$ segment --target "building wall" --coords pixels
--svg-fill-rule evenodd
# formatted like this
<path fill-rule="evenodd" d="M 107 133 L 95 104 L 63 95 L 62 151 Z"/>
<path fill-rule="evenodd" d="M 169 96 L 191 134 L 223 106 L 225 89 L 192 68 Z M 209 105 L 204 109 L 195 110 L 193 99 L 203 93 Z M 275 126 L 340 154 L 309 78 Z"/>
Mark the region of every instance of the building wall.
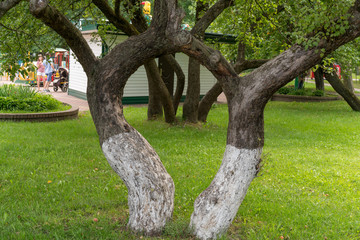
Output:
<path fill-rule="evenodd" d="M 70 67 L 69 72 L 69 95 L 74 95 L 81 98 L 86 98 L 87 84 L 87 77 L 81 65 L 77 60 L 74 55 L 74 54 L 70 49 L 70 54 L 69 63 Z M 101 55 L 102 53 L 102 49 L 101 40 L 96 43 L 90 40 L 92 39 L 91 32 L 83 32 L 83 35 L 86 40 L 89 44 L 94 53 L 97 57 Z"/>

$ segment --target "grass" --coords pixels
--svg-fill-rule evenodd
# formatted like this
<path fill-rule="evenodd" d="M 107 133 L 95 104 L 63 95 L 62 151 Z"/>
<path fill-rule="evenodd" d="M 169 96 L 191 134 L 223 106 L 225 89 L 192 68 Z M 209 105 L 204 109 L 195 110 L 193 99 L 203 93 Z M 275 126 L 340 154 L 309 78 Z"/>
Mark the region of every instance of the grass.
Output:
<path fill-rule="evenodd" d="M 264 165 L 259 176 L 253 182 L 225 239 L 278 239 L 282 236 L 287 239 L 360 239 L 360 114 L 352 111 L 343 101 L 322 103 L 292 103 L 270 102 L 265 109 L 265 130 Z M 101 151 L 95 129 L 88 113 L 75 120 L 52 123 L 0 122 L 0 225 L 0 239 L 139 239 L 140 236 L 133 235 L 125 229 L 128 215 L 126 188 L 109 166 Z M 157 151 L 176 184 L 174 219 L 166 228 L 162 237 L 142 239 L 193 239 L 186 229 L 196 196 L 209 185 L 220 165 L 226 141 L 227 106 L 217 106 L 209 113 L 209 123 L 202 126 L 170 126 L 158 121 L 146 122 L 146 109 L 130 107 L 124 109 L 128 121 L 144 135 Z"/>

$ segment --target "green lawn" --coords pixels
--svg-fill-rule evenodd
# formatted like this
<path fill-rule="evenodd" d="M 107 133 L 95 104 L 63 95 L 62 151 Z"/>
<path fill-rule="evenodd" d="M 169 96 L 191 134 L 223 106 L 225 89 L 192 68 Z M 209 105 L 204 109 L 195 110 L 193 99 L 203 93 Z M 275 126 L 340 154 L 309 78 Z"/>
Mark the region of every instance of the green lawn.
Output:
<path fill-rule="evenodd" d="M 360 239 L 360 114 L 352 111 L 343 101 L 326 103 L 292 103 L 270 102 L 265 111 L 265 130 L 264 165 L 259 175 L 253 182 L 233 224 L 224 239 L 278 239 L 282 236 L 287 239 Z M 0 122 L 0 239 L 140 239 L 125 229 L 128 213 L 125 186 L 109 166 L 101 151 L 95 129 L 90 116 L 86 114 L 75 120 L 46 123 L 24 123 Z M 170 126 L 164 123 L 146 121 L 146 109 L 130 107 L 124 109 L 128 121 L 144 135 L 157 151 L 176 184 L 174 221 L 167 226 L 162 237 L 152 239 L 193 239 L 186 230 L 196 196 L 209 185 L 220 164 L 226 142 L 227 108 L 223 105 L 214 107 L 209 116 L 209 122 L 202 126 Z"/>

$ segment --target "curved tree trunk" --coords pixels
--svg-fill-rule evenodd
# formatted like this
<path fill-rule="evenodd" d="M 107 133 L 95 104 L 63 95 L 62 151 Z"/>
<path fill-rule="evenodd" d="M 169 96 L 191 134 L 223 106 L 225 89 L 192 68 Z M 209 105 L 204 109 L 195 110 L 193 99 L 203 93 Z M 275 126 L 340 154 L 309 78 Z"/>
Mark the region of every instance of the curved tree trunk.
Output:
<path fill-rule="evenodd" d="M 265 103 L 258 104 L 252 96 L 256 94 L 242 93 L 238 92 L 236 98 L 228 98 L 229 110 L 229 122 L 227 144 L 221 166 L 215 177 L 209 187 L 199 195 L 194 204 L 194 211 L 191 217 L 191 221 L 190 225 L 199 239 L 216 239 L 226 232 L 235 217 L 239 207 L 241 204 L 252 181 L 257 174 L 262 152 L 264 135 L 263 120 L 263 106 Z"/>
<path fill-rule="evenodd" d="M 222 89 L 220 84 L 218 83 L 216 83 L 206 94 L 202 99 L 200 102 L 198 110 L 198 120 L 202 122 L 206 122 L 207 117 L 213 103 L 217 100 L 218 96 L 222 93 Z"/>
<path fill-rule="evenodd" d="M 358 97 L 351 91 L 346 87 L 344 85 L 337 75 L 336 73 L 330 74 L 325 72 L 325 76 L 327 80 L 338 94 L 340 94 L 349 105 L 354 111 L 360 111 L 360 101 Z"/>
<path fill-rule="evenodd" d="M 161 232 L 167 221 L 171 219 L 174 205 L 174 184 L 172 178 L 167 172 L 156 152 L 141 134 L 128 124 L 124 117 L 121 101 L 123 86 L 102 83 L 102 78 L 116 78 L 116 76 L 107 75 L 98 71 L 95 77 L 90 78 L 87 92 L 87 96 L 91 113 L 100 139 L 100 144 L 103 152 L 110 165 L 123 181 L 127 187 L 128 191 L 129 219 L 128 226 L 131 230 L 149 235 L 157 235 Z"/>

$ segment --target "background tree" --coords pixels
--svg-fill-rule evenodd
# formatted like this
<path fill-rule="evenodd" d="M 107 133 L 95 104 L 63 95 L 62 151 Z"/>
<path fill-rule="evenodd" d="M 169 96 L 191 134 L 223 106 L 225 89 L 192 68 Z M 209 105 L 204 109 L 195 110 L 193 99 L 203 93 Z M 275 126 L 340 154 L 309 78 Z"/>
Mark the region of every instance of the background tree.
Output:
<path fill-rule="evenodd" d="M 200 96 L 200 63 L 195 59 L 190 57 L 188 65 L 188 84 L 186 96 L 183 107 L 183 119 L 189 122 L 196 123 L 198 122 L 198 108 Z M 202 18 L 204 14 L 209 8 L 209 4 L 199 0 L 200 1 L 196 1 L 196 7 L 195 22 L 197 23 Z M 190 31 L 200 40 L 203 41 L 205 36 L 205 31 L 207 27 L 204 27 L 200 29 L 195 28 Z"/>
<path fill-rule="evenodd" d="M 340 65 L 341 67 L 341 79 L 346 87 L 352 92 L 354 91 L 352 74 L 357 72 L 357 69 L 360 64 L 359 51 L 360 50 L 359 46 L 359 42 L 360 41 L 356 40 L 352 42 L 341 47 L 330 56 L 334 59 L 335 63 Z"/>

